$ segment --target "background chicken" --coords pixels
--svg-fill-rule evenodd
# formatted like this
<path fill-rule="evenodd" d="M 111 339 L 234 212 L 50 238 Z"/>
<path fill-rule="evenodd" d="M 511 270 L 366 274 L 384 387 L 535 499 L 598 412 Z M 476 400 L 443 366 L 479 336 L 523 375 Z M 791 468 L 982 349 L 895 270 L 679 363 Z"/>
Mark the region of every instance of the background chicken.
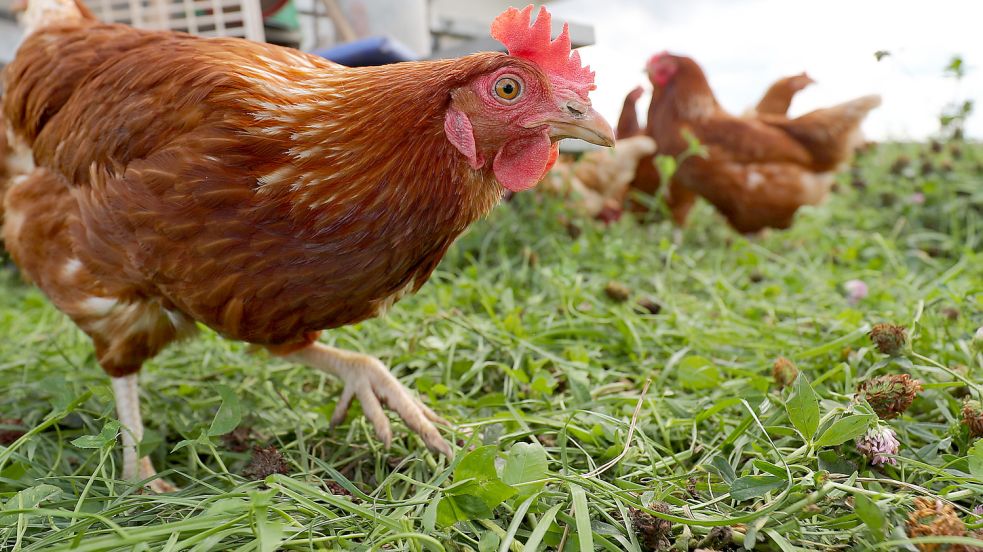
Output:
<path fill-rule="evenodd" d="M 606 222 L 612 222 L 620 217 L 629 185 L 634 178 L 640 158 L 651 158 L 657 148 L 655 142 L 647 136 L 635 136 L 617 141 L 613 149 L 589 151 L 576 160 L 561 160 L 551 170 L 541 186 L 546 192 L 568 198 L 570 207 L 584 215 L 597 218 Z"/>
<path fill-rule="evenodd" d="M 346 385 L 331 421 L 339 422 L 356 396 L 380 439 L 388 444 L 392 436 L 382 405 L 393 408 L 433 451 L 452 452 L 433 424 L 442 420 L 415 398 L 375 358 L 318 344 L 318 331 L 374 317 L 425 282 L 455 238 L 499 201 L 505 189 L 516 191 L 536 185 L 557 157 L 556 140 L 576 136 L 604 146 L 613 143 L 612 129 L 589 105 L 594 75 L 571 50 L 567 30 L 551 42 L 549 14 L 543 8 L 530 28 L 531 8 L 505 11 L 494 21 L 491 35 L 506 44 L 511 54 L 485 53 L 457 59 L 349 69 L 294 50 L 236 39 L 209 39 L 98 23 L 72 0 L 30 0 L 26 19 L 31 33 L 3 74 L 5 130 L 10 141 L 4 197 L 6 246 L 25 274 L 92 338 L 98 361 L 111 377 L 124 433 L 124 476 L 148 479 L 155 475 L 148 458 L 138 461 L 135 445 L 143 437 L 136 375 L 144 361 L 204 323 L 227 337 L 247 341 L 342 378 Z"/>
<path fill-rule="evenodd" d="M 649 111 L 647 131 L 658 142 L 660 154 L 678 156 L 690 148 L 683 131 L 691 133 L 708 151 L 707 157 L 691 157 L 682 162 L 672 179 L 669 198 L 678 201 L 673 213 L 677 223 L 684 223 L 694 193 L 710 201 L 737 231 L 754 232 L 767 227 L 788 228 L 799 206 L 821 203 L 832 184 L 835 170 L 845 163 L 861 140 L 859 126 L 868 112 L 880 104 L 879 96 L 868 96 L 830 108 L 817 110 L 794 119 L 779 115 L 760 114 L 754 119 L 739 118 L 726 113 L 717 102 L 701 68 L 690 58 L 663 53 L 653 57 L 648 64 L 648 73 L 655 89 Z"/>
<path fill-rule="evenodd" d="M 755 108 L 745 113 L 745 117 L 755 118 L 758 114 L 775 115 L 785 115 L 795 94 L 814 82 L 805 72 L 800 74 L 781 78 L 770 86 Z M 677 181 L 671 181 L 664 198 L 674 221 L 678 224 L 683 225 L 698 196 Z M 647 129 L 639 124 L 637 114 L 637 103 L 643 92 L 642 87 L 636 87 L 626 97 L 617 126 L 616 135 L 618 139 L 645 134 Z M 640 159 L 636 174 L 629 187 L 631 191 L 653 197 L 661 187 L 662 179 L 654 161 L 655 155 Z M 632 200 L 629 194 L 629 208 L 637 212 L 647 211 L 650 206 Z"/>

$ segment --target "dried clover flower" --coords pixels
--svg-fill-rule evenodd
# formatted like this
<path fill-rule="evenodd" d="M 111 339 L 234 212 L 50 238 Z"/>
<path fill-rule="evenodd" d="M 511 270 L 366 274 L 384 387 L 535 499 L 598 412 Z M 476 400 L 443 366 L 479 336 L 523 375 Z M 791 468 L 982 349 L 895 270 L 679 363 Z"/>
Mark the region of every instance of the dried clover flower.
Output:
<path fill-rule="evenodd" d="M 252 454 L 251 461 L 245 468 L 242 473 L 246 477 L 256 480 L 261 480 L 273 474 L 285 474 L 289 473 L 289 468 L 287 463 L 280 451 L 275 446 L 263 447 L 254 446 Z"/>
<path fill-rule="evenodd" d="M 896 356 L 901 353 L 907 341 L 907 335 L 904 327 L 898 325 L 883 323 L 873 325 L 869 335 L 876 347 L 881 353 L 893 356 Z"/>
<path fill-rule="evenodd" d="M 669 538 L 673 523 L 652 515 L 642 510 L 629 508 L 629 516 L 640 542 L 645 550 L 667 550 L 671 545 Z M 662 513 L 669 513 L 669 508 L 667 504 L 660 502 L 656 502 L 649 505 L 649 509 Z"/>
<path fill-rule="evenodd" d="M 968 427 L 970 437 L 974 438 L 983 437 L 983 405 L 980 401 L 974 400 L 967 400 L 963 405 L 962 412 L 963 424 Z"/>
<path fill-rule="evenodd" d="M 856 395 L 857 399 L 866 399 L 871 406 L 881 419 L 888 420 L 899 416 L 910 407 L 917 393 L 923 389 L 920 381 L 912 378 L 907 374 L 895 374 L 876 377 L 862 382 L 857 386 Z"/>
<path fill-rule="evenodd" d="M 961 536 L 966 534 L 966 527 L 963 521 L 957 515 L 953 506 L 938 499 L 926 498 L 916 498 L 914 502 L 915 510 L 910 514 L 906 523 L 907 533 L 912 538 L 924 536 Z M 943 550 L 946 545 L 935 543 L 922 543 L 917 545 L 922 552 L 934 552 L 938 550 Z"/>
<path fill-rule="evenodd" d="M 792 384 L 798 375 L 799 371 L 792 361 L 784 357 L 778 357 L 774 362 L 772 372 L 774 381 L 781 387 L 786 387 Z"/>

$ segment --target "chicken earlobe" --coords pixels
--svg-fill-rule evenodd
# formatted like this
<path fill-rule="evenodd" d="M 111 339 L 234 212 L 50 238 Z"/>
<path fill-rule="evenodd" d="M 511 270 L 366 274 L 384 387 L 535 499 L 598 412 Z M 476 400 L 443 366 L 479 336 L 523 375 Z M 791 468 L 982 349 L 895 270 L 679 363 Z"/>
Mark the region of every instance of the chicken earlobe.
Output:
<path fill-rule="evenodd" d="M 440 435 L 433 423 L 449 426 L 450 424 L 427 407 L 395 378 L 381 361 L 371 356 L 339 349 L 314 342 L 307 346 L 283 356 L 287 359 L 307 365 L 338 377 L 344 381 L 345 386 L 331 419 L 331 425 L 335 426 L 343 422 L 354 398 L 358 398 L 365 416 L 372 423 L 377 436 L 387 448 L 392 444 L 392 430 L 382 406 L 387 406 L 398 414 L 412 431 L 418 434 L 430 450 L 452 458 L 453 452 L 450 446 Z"/>
<path fill-rule="evenodd" d="M 473 126 L 465 113 L 452 105 L 445 116 L 444 129 L 450 143 L 467 158 L 471 167 L 476 170 L 484 166 L 485 161 L 482 155 L 477 150 L 476 143 L 473 132 Z"/>

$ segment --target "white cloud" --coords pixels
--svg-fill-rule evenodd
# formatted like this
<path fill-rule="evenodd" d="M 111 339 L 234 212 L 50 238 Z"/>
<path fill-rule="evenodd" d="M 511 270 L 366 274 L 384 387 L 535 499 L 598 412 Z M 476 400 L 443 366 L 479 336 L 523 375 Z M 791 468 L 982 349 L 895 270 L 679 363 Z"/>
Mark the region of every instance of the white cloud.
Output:
<path fill-rule="evenodd" d="M 685 2 L 670 0 L 562 0 L 549 4 L 556 17 L 595 25 L 597 45 L 582 49 L 583 58 L 597 73 L 598 90 L 593 94 L 595 106 L 614 123 L 619 114 L 625 93 L 638 84 L 647 83 L 641 69 L 651 54 L 664 50 L 691 56 L 702 65 L 721 104 L 735 114 L 754 104 L 767 86 L 776 78 L 805 70 L 819 83 L 803 91 L 792 104 L 793 115 L 872 93 L 881 94 L 885 103 L 868 118 L 864 130 L 873 139 L 923 139 L 938 129 L 938 116 L 944 105 L 956 99 L 977 99 L 977 112 L 968 126 L 969 136 L 983 138 L 983 40 L 979 40 L 979 22 L 983 20 L 983 1 L 939 0 L 930 3 L 907 0 L 830 0 L 823 2 L 796 0 L 701 0 Z M 955 53 L 963 56 L 970 70 L 961 84 L 943 76 L 943 68 Z M 873 54 L 877 50 L 889 50 L 892 55 L 877 63 Z"/>

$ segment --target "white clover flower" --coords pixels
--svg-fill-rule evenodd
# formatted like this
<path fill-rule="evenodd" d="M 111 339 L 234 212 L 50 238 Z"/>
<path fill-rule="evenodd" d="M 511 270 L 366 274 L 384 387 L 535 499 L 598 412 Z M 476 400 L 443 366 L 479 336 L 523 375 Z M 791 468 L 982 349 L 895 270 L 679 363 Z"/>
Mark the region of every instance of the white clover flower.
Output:
<path fill-rule="evenodd" d="M 848 301 L 851 305 L 855 305 L 858 303 L 868 295 L 868 286 L 864 281 L 857 279 L 847 280 L 843 285 L 843 287 L 847 294 Z"/>

